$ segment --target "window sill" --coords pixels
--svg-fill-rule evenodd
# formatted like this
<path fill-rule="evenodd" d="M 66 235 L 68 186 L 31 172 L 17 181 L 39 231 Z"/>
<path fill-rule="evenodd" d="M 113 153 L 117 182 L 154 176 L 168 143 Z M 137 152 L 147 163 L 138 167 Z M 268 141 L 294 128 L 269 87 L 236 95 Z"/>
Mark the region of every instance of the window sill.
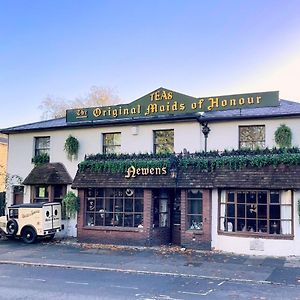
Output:
<path fill-rule="evenodd" d="M 186 232 L 189 233 L 193 234 L 194 235 L 203 235 L 204 233 L 204 231 L 202 230 L 198 230 L 200 229 L 196 230 L 198 229 L 187 229 Z"/>
<path fill-rule="evenodd" d="M 106 231 L 113 231 L 130 232 L 139 232 L 143 231 L 143 228 L 129 227 L 120 227 L 102 226 L 84 226 L 83 229 L 85 230 L 89 230 Z"/>
<path fill-rule="evenodd" d="M 294 239 L 294 235 L 290 234 L 289 235 L 275 234 L 271 234 L 253 233 L 248 233 L 230 232 L 218 231 L 218 235 L 222 235 L 234 237 L 251 238 L 273 239 L 276 240 L 278 239 L 283 240 L 292 240 Z"/>

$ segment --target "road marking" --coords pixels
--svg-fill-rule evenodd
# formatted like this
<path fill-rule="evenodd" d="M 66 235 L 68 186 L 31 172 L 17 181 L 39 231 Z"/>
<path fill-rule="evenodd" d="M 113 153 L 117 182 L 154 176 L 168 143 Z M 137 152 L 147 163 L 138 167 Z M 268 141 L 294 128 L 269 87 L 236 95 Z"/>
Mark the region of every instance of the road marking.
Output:
<path fill-rule="evenodd" d="M 115 285 L 111 285 L 111 287 L 122 288 L 127 289 L 131 289 L 138 290 L 138 288 L 137 287 L 123 286 Z"/>
<path fill-rule="evenodd" d="M 210 289 L 210 290 L 204 293 L 191 292 L 185 291 L 178 291 L 178 293 L 186 294 L 195 295 L 207 296 L 209 294 L 214 290 L 212 289 Z"/>
<path fill-rule="evenodd" d="M 79 282 L 67 281 L 64 283 L 71 284 L 83 285 L 87 285 L 90 283 L 84 282 Z"/>
<path fill-rule="evenodd" d="M 219 283 L 218 286 L 220 286 L 226 282 L 227 281 L 223 281 Z"/>
<path fill-rule="evenodd" d="M 24 278 L 24 280 L 33 281 L 47 282 L 46 281 L 45 279 L 33 278 Z"/>
<path fill-rule="evenodd" d="M 2 275 L 0 275 L 0 278 L 10 278 L 10 276 Z"/>

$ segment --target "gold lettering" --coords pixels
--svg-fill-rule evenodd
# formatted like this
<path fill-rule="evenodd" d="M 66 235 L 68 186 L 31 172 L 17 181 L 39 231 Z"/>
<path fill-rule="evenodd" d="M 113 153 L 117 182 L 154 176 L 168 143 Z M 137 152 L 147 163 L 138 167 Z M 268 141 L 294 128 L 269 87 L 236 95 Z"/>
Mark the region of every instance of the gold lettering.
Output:
<path fill-rule="evenodd" d="M 167 95 L 166 91 L 162 91 L 161 99 L 163 99 L 167 100 L 168 98 L 167 99 Z"/>
<path fill-rule="evenodd" d="M 136 174 L 139 175 L 141 175 L 141 169 L 139 168 L 136 169 Z"/>
<path fill-rule="evenodd" d="M 97 117 L 101 116 L 102 112 L 100 108 L 96 108 L 93 110 L 93 114 L 96 118 Z"/>
<path fill-rule="evenodd" d="M 221 102 L 221 106 L 224 107 L 228 105 L 228 103 L 227 99 L 223 99 Z"/>
<path fill-rule="evenodd" d="M 204 102 L 204 99 L 199 99 L 198 104 L 200 109 L 201 109 Z"/>
<path fill-rule="evenodd" d="M 154 175 L 155 173 L 155 169 L 154 168 L 150 168 L 150 175 Z"/>
<path fill-rule="evenodd" d="M 168 96 L 168 100 L 174 99 L 173 98 L 173 93 L 172 92 L 168 92 L 167 94 Z"/>
<path fill-rule="evenodd" d="M 154 100 L 157 100 L 155 101 L 160 100 L 160 92 L 158 91 L 156 92 L 155 92 L 154 96 Z"/>
<path fill-rule="evenodd" d="M 257 96 L 256 99 L 257 104 L 259 104 L 262 98 L 261 96 Z"/>
<path fill-rule="evenodd" d="M 144 115 L 146 116 L 152 113 L 157 113 L 158 109 L 158 107 L 156 103 L 152 104 L 150 104 L 148 105 L 147 110 Z"/>
<path fill-rule="evenodd" d="M 136 177 L 135 172 L 136 174 L 135 170 L 136 171 L 134 166 L 132 166 L 128 168 L 126 172 L 125 178 Z"/>
<path fill-rule="evenodd" d="M 155 169 L 155 174 L 157 175 L 161 175 L 161 168 L 157 167 Z"/>
<path fill-rule="evenodd" d="M 164 105 L 160 105 L 159 110 L 161 112 L 165 112 L 165 106 Z"/>
<path fill-rule="evenodd" d="M 248 102 L 247 100 L 248 104 L 254 104 L 254 98 L 253 97 L 249 97 L 247 98 Z"/>
<path fill-rule="evenodd" d="M 178 102 L 176 101 L 174 101 L 172 105 L 172 111 L 177 111 L 178 109 Z"/>
<path fill-rule="evenodd" d="M 212 110 L 214 107 L 218 108 L 219 104 L 219 100 L 220 99 L 216 98 L 211 97 L 213 98 L 208 98 L 208 99 L 210 102 L 210 104 L 207 109 L 208 109 L 208 111 Z"/>
<path fill-rule="evenodd" d="M 194 109 L 192 110 L 197 109 L 197 103 L 195 102 L 194 101 L 191 105 L 191 109 Z"/>
<path fill-rule="evenodd" d="M 239 98 L 239 105 L 244 105 L 245 103 L 245 99 L 243 98 Z"/>
<path fill-rule="evenodd" d="M 149 174 L 149 168 L 142 168 L 142 175 L 144 176 Z"/>
<path fill-rule="evenodd" d="M 150 96 L 151 101 L 155 100 L 154 99 L 154 93 L 151 93 Z"/>
<path fill-rule="evenodd" d="M 113 109 L 112 112 L 113 117 L 117 117 L 118 115 L 118 110 L 117 109 Z"/>
<path fill-rule="evenodd" d="M 163 167 L 161 168 L 162 174 L 162 175 L 166 175 L 167 173 L 167 167 Z"/>
<path fill-rule="evenodd" d="M 236 106 L 236 99 L 232 98 L 234 99 L 230 99 L 230 106 Z"/>
<path fill-rule="evenodd" d="M 180 103 L 179 105 L 179 109 L 180 111 L 184 111 L 185 109 L 185 104 L 184 103 Z"/>
<path fill-rule="evenodd" d="M 123 113 L 125 115 L 129 115 L 129 109 L 128 108 L 124 108 Z"/>

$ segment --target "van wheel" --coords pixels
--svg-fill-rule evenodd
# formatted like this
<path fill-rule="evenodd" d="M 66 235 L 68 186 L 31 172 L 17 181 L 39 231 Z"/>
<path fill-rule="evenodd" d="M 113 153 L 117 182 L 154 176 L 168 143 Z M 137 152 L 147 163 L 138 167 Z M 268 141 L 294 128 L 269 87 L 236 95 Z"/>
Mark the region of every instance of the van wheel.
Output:
<path fill-rule="evenodd" d="M 7 223 L 7 233 L 10 235 L 15 236 L 18 231 L 18 224 L 16 220 L 12 219 L 10 219 Z"/>
<path fill-rule="evenodd" d="M 29 244 L 34 243 L 36 239 L 37 235 L 35 230 L 33 228 L 29 227 L 25 227 L 22 231 L 22 239 L 24 243 Z"/>

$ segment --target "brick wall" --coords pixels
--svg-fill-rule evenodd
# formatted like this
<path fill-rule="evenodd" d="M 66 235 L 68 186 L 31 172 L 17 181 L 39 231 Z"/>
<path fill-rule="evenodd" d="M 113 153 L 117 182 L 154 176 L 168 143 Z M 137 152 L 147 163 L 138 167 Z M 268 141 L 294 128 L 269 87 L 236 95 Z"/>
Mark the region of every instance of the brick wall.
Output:
<path fill-rule="evenodd" d="M 202 190 L 203 200 L 203 230 L 188 230 L 187 225 L 188 224 L 187 219 L 187 191 L 182 189 L 181 194 L 181 245 L 189 248 L 196 249 L 211 250 L 211 194 L 210 190 Z"/>

